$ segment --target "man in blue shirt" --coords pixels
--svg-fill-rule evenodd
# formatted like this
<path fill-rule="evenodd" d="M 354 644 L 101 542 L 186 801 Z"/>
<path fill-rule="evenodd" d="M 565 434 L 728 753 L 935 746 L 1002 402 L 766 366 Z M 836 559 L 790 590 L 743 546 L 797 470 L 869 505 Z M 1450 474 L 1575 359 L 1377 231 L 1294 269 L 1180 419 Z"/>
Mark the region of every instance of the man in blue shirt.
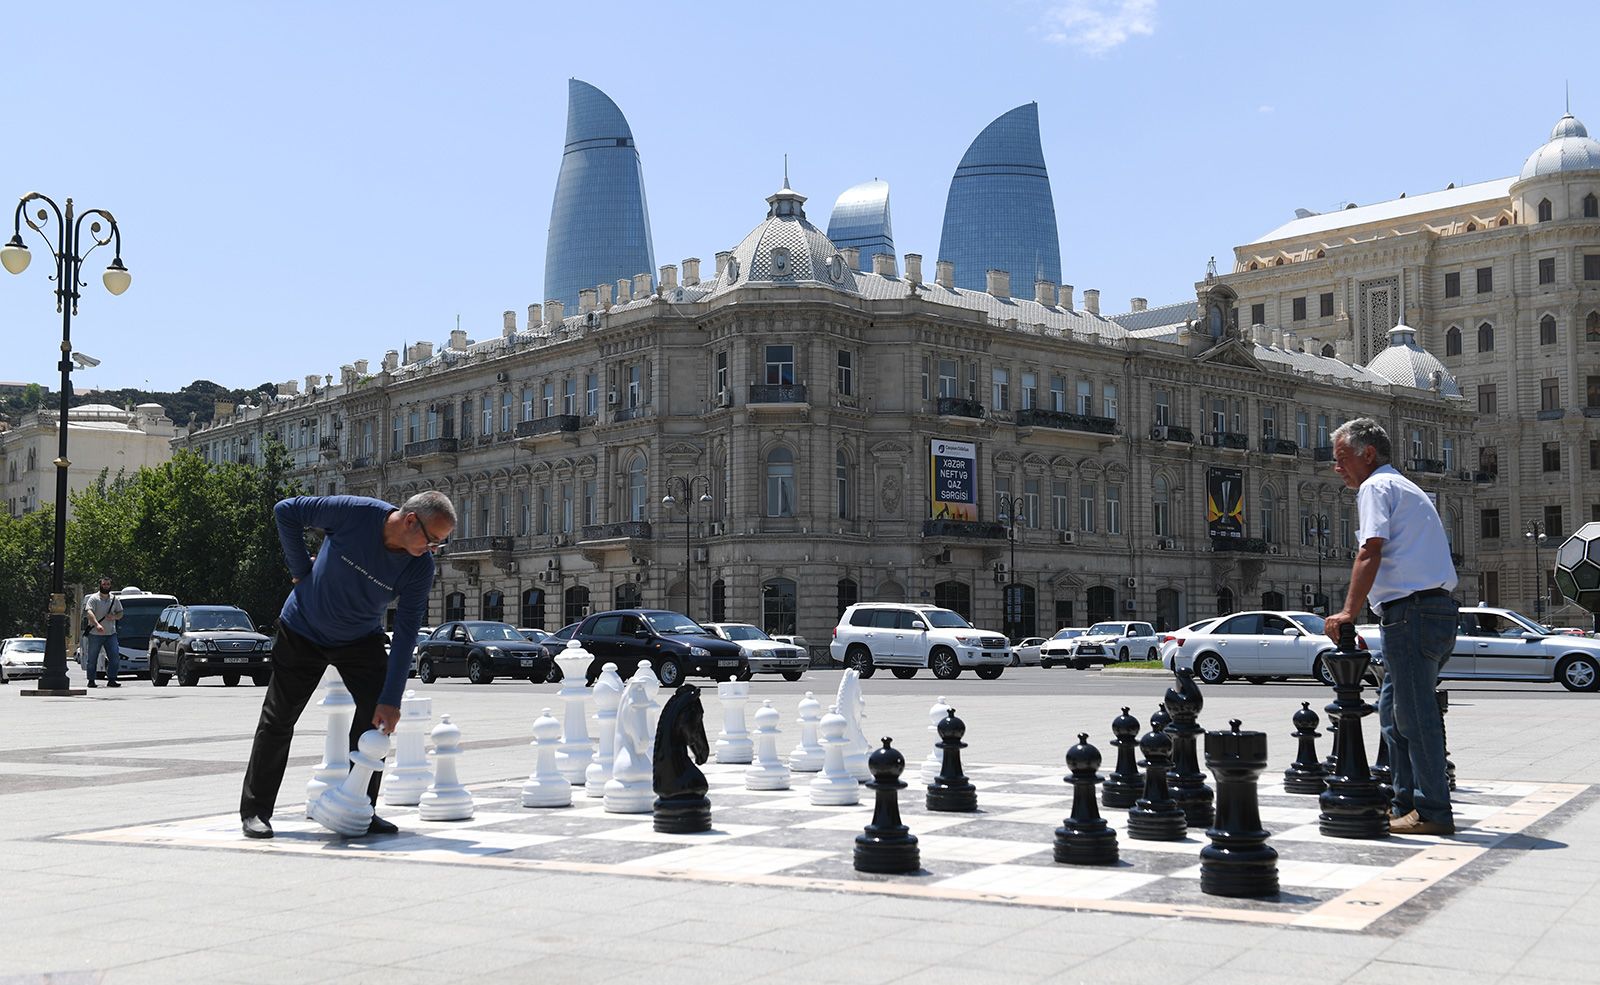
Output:
<path fill-rule="evenodd" d="M 294 726 L 329 665 L 335 667 L 356 703 L 349 748 L 371 727 L 391 735 L 400 717 L 400 703 L 417 634 L 424 620 L 435 569 L 433 552 L 444 545 L 456 526 L 455 509 L 446 495 L 432 490 L 412 496 L 399 508 L 378 499 L 357 496 L 297 497 L 281 501 L 273 508 L 283 550 L 295 586 L 281 609 L 272 670 L 243 783 L 240 808 L 243 832 L 249 838 L 272 838 L 270 820 L 286 766 Z M 313 562 L 302 536 L 308 527 L 326 531 L 326 537 Z M 398 828 L 374 813 L 368 834 L 393 834 Z M 390 603 L 397 603 L 392 643 L 386 640 L 382 622 Z M 367 792 L 375 805 L 382 773 L 374 772 Z"/>

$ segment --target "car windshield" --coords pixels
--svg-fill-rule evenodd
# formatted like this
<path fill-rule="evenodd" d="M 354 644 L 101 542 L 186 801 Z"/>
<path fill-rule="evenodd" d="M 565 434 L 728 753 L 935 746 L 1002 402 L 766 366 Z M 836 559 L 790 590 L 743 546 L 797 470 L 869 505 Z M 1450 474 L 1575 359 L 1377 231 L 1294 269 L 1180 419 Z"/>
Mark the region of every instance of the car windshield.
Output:
<path fill-rule="evenodd" d="M 958 614 L 952 611 L 939 609 L 922 611 L 920 614 L 932 628 L 972 628 L 968 622 Z"/>
<path fill-rule="evenodd" d="M 7 642 L 4 648 L 5 653 L 44 653 L 46 641 L 41 639 L 14 639 Z"/>
<path fill-rule="evenodd" d="M 176 600 L 169 596 L 143 599 L 119 599 L 123 606 L 123 617 L 116 622 L 116 629 L 118 637 L 146 637 L 151 633 L 160 614 L 167 607 L 176 604 Z"/>
<path fill-rule="evenodd" d="M 1504 618 L 1505 624 L 1500 630 L 1500 635 L 1504 637 L 1516 638 L 1525 635 L 1543 636 L 1548 634 L 1546 630 L 1526 617 L 1517 612 L 1508 612 Z"/>
<path fill-rule="evenodd" d="M 704 628 L 688 617 L 680 614 L 667 612 L 644 613 L 645 619 L 658 635 L 711 635 Z"/>
<path fill-rule="evenodd" d="M 254 628 L 248 616 L 243 610 L 234 608 L 218 609 L 196 609 L 189 610 L 189 630 L 205 632 L 216 631 L 234 631 L 253 632 Z"/>
<path fill-rule="evenodd" d="M 476 642 L 493 641 L 501 641 L 524 642 L 524 638 L 515 628 L 503 623 L 488 622 L 466 623 L 470 639 Z"/>
<path fill-rule="evenodd" d="M 1325 621 L 1323 617 L 1308 613 L 1288 613 L 1288 617 L 1299 625 L 1311 635 L 1325 635 Z"/>
<path fill-rule="evenodd" d="M 528 628 L 519 631 L 522 636 L 527 640 L 531 642 L 538 642 L 550 635 L 542 630 L 534 628 Z"/>
<path fill-rule="evenodd" d="M 561 628 L 561 629 L 547 637 L 547 640 L 552 640 L 563 641 L 570 640 L 580 623 L 573 623 Z"/>
<path fill-rule="evenodd" d="M 735 641 L 744 640 L 769 640 L 769 636 L 754 626 L 745 624 L 722 625 L 722 633 L 726 639 Z"/>
<path fill-rule="evenodd" d="M 1051 639 L 1058 640 L 1065 640 L 1074 638 L 1085 635 L 1085 630 L 1076 628 L 1066 628 L 1058 631 Z"/>
<path fill-rule="evenodd" d="M 1123 635 L 1124 629 L 1124 624 L 1116 623 L 1099 623 L 1090 627 L 1087 633 L 1089 635 Z"/>

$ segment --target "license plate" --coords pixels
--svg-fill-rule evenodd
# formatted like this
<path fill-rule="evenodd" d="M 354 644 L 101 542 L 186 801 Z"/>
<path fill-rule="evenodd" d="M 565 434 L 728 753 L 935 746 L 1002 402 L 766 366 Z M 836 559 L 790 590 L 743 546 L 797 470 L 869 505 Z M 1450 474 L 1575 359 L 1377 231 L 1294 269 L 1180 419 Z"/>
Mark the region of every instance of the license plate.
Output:
<path fill-rule="evenodd" d="M 521 659 L 519 664 L 523 667 L 530 668 L 534 665 L 534 661 L 530 658 L 531 659 Z"/>
<path fill-rule="evenodd" d="M 247 663 L 250 658 L 244 657 L 224 657 L 224 663 L 228 664 Z"/>
<path fill-rule="evenodd" d="M 739 664 L 737 660 L 717 660 L 717 666 L 722 667 L 735 667 Z"/>

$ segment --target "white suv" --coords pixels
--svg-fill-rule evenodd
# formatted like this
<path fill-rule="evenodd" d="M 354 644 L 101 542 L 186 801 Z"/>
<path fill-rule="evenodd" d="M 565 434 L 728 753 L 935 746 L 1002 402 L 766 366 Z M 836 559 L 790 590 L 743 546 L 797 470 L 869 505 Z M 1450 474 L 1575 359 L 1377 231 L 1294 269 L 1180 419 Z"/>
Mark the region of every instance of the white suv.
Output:
<path fill-rule="evenodd" d="M 1084 635 L 1074 640 L 1074 655 L 1079 657 L 1092 654 L 1120 661 L 1154 659 L 1158 657 L 1159 638 L 1151 624 L 1145 622 L 1130 621 L 1126 622 L 1100 622 L 1090 627 Z"/>
<path fill-rule="evenodd" d="M 887 668 L 899 679 L 911 679 L 919 669 L 931 669 L 935 677 L 944 680 L 954 679 L 965 669 L 973 669 L 980 678 L 988 680 L 999 678 L 1012 659 L 1011 645 L 1003 634 L 977 630 L 956 612 L 935 606 L 892 603 L 865 603 L 848 606 L 834 630 L 829 652 L 834 662 L 857 670 L 863 678 L 870 677 L 879 666 Z"/>

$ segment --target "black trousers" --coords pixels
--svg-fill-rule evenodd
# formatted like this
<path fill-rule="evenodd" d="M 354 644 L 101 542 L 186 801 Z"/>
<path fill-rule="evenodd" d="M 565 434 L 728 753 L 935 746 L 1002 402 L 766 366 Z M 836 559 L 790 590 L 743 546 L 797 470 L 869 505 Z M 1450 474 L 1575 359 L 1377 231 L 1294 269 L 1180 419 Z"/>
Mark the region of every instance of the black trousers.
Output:
<path fill-rule="evenodd" d="M 273 655 L 273 672 L 265 696 L 243 782 L 240 816 L 270 819 L 284 774 L 296 723 L 317 688 L 328 665 L 336 669 L 356 704 L 349 739 L 349 749 L 356 749 L 359 737 L 370 728 L 387 672 L 388 643 L 382 632 L 340 647 L 323 647 L 280 625 Z M 368 789 L 369 799 L 375 806 L 382 774 L 374 770 Z"/>

